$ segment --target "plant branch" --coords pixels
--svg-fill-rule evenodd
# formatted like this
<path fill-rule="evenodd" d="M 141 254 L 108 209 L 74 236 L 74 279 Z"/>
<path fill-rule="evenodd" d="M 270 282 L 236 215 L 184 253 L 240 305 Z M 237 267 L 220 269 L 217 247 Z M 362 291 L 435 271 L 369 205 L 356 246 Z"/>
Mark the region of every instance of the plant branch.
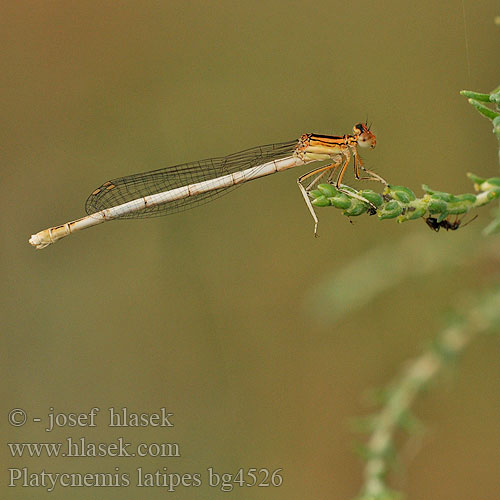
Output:
<path fill-rule="evenodd" d="M 316 189 L 309 192 L 312 205 L 319 207 L 332 206 L 343 210 L 343 214 L 350 217 L 365 214 L 376 215 L 380 220 L 397 218 L 398 222 L 413 220 L 426 216 L 435 218 L 438 225 L 450 215 L 456 215 L 468 213 L 471 209 L 486 205 L 500 196 L 500 178 L 483 179 L 473 174 L 467 174 L 474 183 L 476 194 L 469 193 L 457 195 L 431 189 L 426 185 L 421 186 L 426 194 L 421 198 L 417 198 L 413 191 L 406 187 L 400 186 L 387 185 L 382 195 L 372 190 L 365 190 L 357 191 L 350 187 L 344 185 L 341 192 L 330 184 L 319 184 Z M 367 201 L 362 201 L 360 197 Z"/>
<path fill-rule="evenodd" d="M 361 494 L 355 500 L 393 500 L 400 498 L 399 494 L 389 489 L 386 483 L 386 478 L 392 460 L 394 447 L 394 433 L 401 428 L 408 428 L 407 424 L 411 419 L 411 408 L 416 398 L 443 369 L 463 351 L 476 336 L 498 327 L 500 323 L 500 290 L 486 295 L 473 307 L 440 333 L 431 347 L 410 363 L 392 384 L 387 392 L 383 408 L 375 415 L 368 419 L 371 435 L 365 448 L 366 462 L 364 470 L 364 483 Z"/>

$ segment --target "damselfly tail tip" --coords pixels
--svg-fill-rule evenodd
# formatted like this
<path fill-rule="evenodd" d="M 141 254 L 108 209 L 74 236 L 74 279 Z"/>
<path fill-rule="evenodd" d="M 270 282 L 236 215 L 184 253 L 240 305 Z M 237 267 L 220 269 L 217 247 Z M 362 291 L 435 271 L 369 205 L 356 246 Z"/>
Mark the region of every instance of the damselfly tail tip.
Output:
<path fill-rule="evenodd" d="M 31 235 L 29 242 L 30 244 L 38 249 L 41 243 L 40 239 L 37 234 Z"/>
<path fill-rule="evenodd" d="M 30 236 L 32 237 L 29 239 L 29 243 L 37 249 L 42 249 L 53 243 L 51 240 L 46 237 L 46 230 Z"/>

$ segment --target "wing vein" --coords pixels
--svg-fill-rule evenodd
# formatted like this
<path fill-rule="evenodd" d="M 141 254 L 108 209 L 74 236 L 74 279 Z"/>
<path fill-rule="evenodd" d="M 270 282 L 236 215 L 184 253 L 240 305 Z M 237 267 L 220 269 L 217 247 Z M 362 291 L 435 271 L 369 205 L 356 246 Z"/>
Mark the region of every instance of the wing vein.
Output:
<path fill-rule="evenodd" d="M 290 141 L 281 143 L 255 147 L 223 157 L 212 158 L 191 162 L 127 176 L 108 181 L 92 192 L 85 203 L 85 210 L 89 215 L 136 199 L 200 182 L 213 180 L 224 175 L 230 174 L 290 155 L 294 151 L 297 141 Z M 227 193 L 241 184 L 231 186 L 197 194 L 189 197 L 150 207 L 146 207 L 138 211 L 126 214 L 119 218 L 144 218 L 160 216 L 183 211 L 211 201 Z"/>

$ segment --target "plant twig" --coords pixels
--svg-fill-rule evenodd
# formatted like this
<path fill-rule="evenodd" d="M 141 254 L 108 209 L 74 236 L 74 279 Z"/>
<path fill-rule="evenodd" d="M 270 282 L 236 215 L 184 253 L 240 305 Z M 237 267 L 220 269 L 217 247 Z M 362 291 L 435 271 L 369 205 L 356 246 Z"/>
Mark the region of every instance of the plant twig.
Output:
<path fill-rule="evenodd" d="M 422 198 L 417 198 L 413 191 L 404 186 L 387 185 L 382 195 L 372 190 L 365 190 L 357 191 L 347 186 L 343 186 L 342 191 L 337 190 L 332 184 L 321 184 L 309 193 L 313 205 L 317 207 L 332 206 L 343 210 L 343 214 L 350 217 L 364 214 L 377 215 L 379 220 L 397 218 L 397 222 L 401 222 L 418 219 L 427 215 L 435 218 L 438 224 L 451 215 L 465 214 L 472 209 L 485 205 L 500 196 L 500 178 L 483 179 L 473 174 L 467 174 L 474 183 L 476 194 L 469 193 L 457 195 L 431 189 L 426 185 L 421 186 L 426 193 Z M 367 200 L 366 202 L 360 201 L 359 196 Z M 350 197 L 351 192 L 358 197 Z M 376 211 L 372 208 L 376 206 Z"/>
<path fill-rule="evenodd" d="M 394 434 L 398 429 L 407 427 L 408 422 L 411 418 L 411 408 L 416 398 L 443 369 L 463 351 L 476 336 L 498 327 L 500 323 L 500 291 L 496 290 L 483 297 L 478 303 L 439 334 L 432 346 L 409 364 L 388 390 L 383 408 L 375 415 L 367 420 L 372 432 L 365 448 L 366 463 L 364 469 L 364 482 L 362 491 L 356 500 L 394 500 L 400 497 L 399 493 L 393 491 L 386 485 L 386 478 L 393 457 L 394 443 Z"/>

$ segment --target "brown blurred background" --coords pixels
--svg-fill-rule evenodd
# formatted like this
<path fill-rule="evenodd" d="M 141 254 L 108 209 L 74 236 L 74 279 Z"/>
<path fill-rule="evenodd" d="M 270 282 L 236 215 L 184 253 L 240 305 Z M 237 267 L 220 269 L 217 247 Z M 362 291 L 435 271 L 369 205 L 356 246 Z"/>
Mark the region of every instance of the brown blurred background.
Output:
<path fill-rule="evenodd" d="M 224 155 L 257 145 L 290 140 L 305 132 L 344 134 L 359 120 L 373 121 L 378 147 L 363 154 L 366 164 L 394 183 L 407 185 L 420 194 L 422 182 L 455 193 L 471 191 L 465 172 L 498 176 L 497 144 L 489 126 L 458 93 L 464 88 L 487 92 L 500 83 L 498 71 L 499 28 L 492 21 L 500 12 L 500 2 L 382 2 L 205 2 L 199 1 L 65 2 L 2 2 L 0 17 L 2 104 L 1 118 L 2 198 L 2 420 L 7 442 L 49 442 L 84 436 L 91 441 L 180 442 L 182 458 L 12 458 L 2 444 L 2 498 L 95 498 L 110 499 L 165 498 L 164 488 L 134 489 L 136 469 L 202 473 L 205 483 L 207 466 L 224 473 L 252 467 L 284 470 L 281 488 L 237 488 L 225 497 L 244 499 L 351 499 L 361 487 L 362 461 L 352 452 L 359 437 L 351 432 L 348 419 L 371 412 L 363 397 L 369 389 L 385 385 L 445 324 L 445 311 L 465 305 L 456 298 L 466 290 L 472 295 L 498 278 L 493 250 L 485 266 L 466 254 L 482 242 L 481 230 L 489 219 L 489 208 L 481 209 L 478 221 L 459 232 L 434 234 L 420 221 L 404 224 L 361 217 L 352 224 L 335 209 L 319 209 L 321 238 L 313 239 L 313 224 L 294 181 L 302 171 L 291 171 L 251 183 L 216 202 L 192 211 L 160 219 L 112 222 L 75 235 L 39 252 L 26 242 L 33 232 L 83 216 L 86 196 L 107 179 L 201 158 Z M 415 408 L 427 428 L 416 455 L 404 460 L 392 483 L 412 498 L 497 499 L 500 486 L 500 370 L 498 337 L 478 338 L 451 376 L 444 377 Z M 416 268 L 400 279 L 386 269 L 387 288 L 365 303 L 349 292 L 338 294 L 343 314 L 329 315 L 328 296 L 322 307 L 315 298 L 337 292 L 327 281 L 381 245 L 388 253 L 374 267 L 408 257 L 397 248 L 411 237 L 413 251 L 431 248 L 427 261 L 441 263 L 428 273 Z M 57 488 L 50 494 L 43 488 L 8 488 L 7 467 L 28 467 L 31 472 L 110 472 L 117 468 L 132 475 L 130 488 Z M 44 419 L 50 406 L 57 412 L 87 412 L 94 406 L 102 408 L 98 428 L 44 431 L 45 423 L 13 428 L 7 424 L 6 413 L 15 406 Z M 109 406 L 153 413 L 163 406 L 175 414 L 175 429 L 108 429 L 103 419 Z M 221 491 L 204 487 L 178 489 L 177 498 L 221 498 Z"/>

